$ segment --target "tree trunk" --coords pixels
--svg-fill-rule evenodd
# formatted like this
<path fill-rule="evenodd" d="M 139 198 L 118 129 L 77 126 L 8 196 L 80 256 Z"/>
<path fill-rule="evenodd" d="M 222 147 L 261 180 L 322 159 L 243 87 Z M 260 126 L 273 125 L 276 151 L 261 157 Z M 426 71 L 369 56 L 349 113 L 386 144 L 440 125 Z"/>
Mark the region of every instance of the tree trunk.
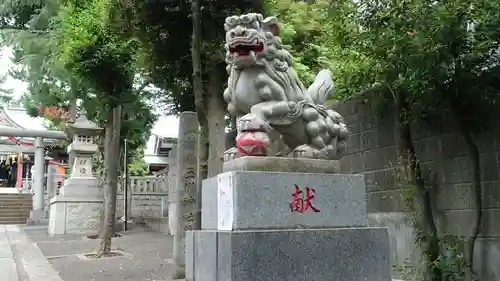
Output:
<path fill-rule="evenodd" d="M 203 84 L 201 72 L 202 67 L 201 60 L 201 41 L 202 37 L 201 16 L 201 0 L 192 0 L 192 21 L 193 25 L 192 36 L 192 48 L 191 48 L 193 72 L 193 84 L 195 105 L 198 122 L 201 128 L 199 139 L 198 150 L 197 177 L 197 195 L 196 199 L 197 211 L 194 220 L 194 228 L 198 230 L 201 229 L 201 188 L 202 180 L 206 177 L 208 153 L 208 130 L 207 115 L 205 107 L 203 91 Z"/>
<path fill-rule="evenodd" d="M 121 105 L 114 108 L 109 112 L 105 132 L 105 159 L 104 159 L 106 174 L 106 181 L 104 193 L 104 218 L 101 233 L 101 247 L 97 254 L 97 257 L 102 257 L 110 255 L 111 251 L 111 240 L 114 234 L 116 215 L 116 202 L 119 171 L 119 158 L 116 156 L 120 154 L 120 133 L 122 114 L 122 109 Z"/>
<path fill-rule="evenodd" d="M 222 96 L 223 86 L 220 73 L 217 71 L 218 67 L 214 67 L 208 71 L 208 83 L 207 87 L 208 93 L 207 109 L 208 131 L 209 136 L 208 140 L 209 144 L 208 167 L 208 171 L 207 178 L 213 177 L 222 172 L 223 160 L 223 155 L 226 147 L 225 140 L 225 129 L 226 125 L 225 114 L 225 103 Z"/>
<path fill-rule="evenodd" d="M 480 232 L 480 227 L 482 223 L 482 210 L 483 204 L 482 200 L 481 173 L 480 159 L 478 146 L 473 137 L 471 130 L 462 116 L 463 113 L 455 113 L 455 117 L 457 121 L 460 134 L 461 134 L 465 141 L 467 148 L 469 159 L 471 160 L 473 171 L 472 177 L 473 175 L 472 183 L 473 191 L 471 195 L 475 203 L 474 225 L 472 225 L 471 236 L 466 241 L 466 247 L 465 249 L 467 265 L 466 272 L 466 280 L 475 280 L 473 267 L 474 265 L 474 253 L 475 243 Z"/>
<path fill-rule="evenodd" d="M 403 162 L 404 168 L 409 168 L 407 175 L 409 181 L 414 187 L 413 194 L 414 212 L 417 234 L 420 230 L 422 237 L 417 237 L 421 242 L 426 261 L 430 264 L 438 259 L 440 252 L 440 247 L 438 237 L 437 228 L 435 224 L 431 201 L 430 193 L 426 186 L 424 179 L 422 175 L 421 167 L 418 161 L 412 139 L 408 114 L 408 107 L 403 93 L 394 93 L 396 98 L 394 106 L 396 118 L 396 141 L 400 158 Z M 433 265 L 432 269 L 427 270 L 425 280 L 434 281 L 441 281 L 441 274 L 438 268 Z"/>
<path fill-rule="evenodd" d="M 72 98 L 71 96 L 70 111 L 69 109 L 70 116 L 70 120 L 75 121 L 77 117 L 77 98 L 73 96 Z M 75 157 L 73 153 L 70 153 L 68 159 L 68 161 L 69 167 L 73 167 Z"/>

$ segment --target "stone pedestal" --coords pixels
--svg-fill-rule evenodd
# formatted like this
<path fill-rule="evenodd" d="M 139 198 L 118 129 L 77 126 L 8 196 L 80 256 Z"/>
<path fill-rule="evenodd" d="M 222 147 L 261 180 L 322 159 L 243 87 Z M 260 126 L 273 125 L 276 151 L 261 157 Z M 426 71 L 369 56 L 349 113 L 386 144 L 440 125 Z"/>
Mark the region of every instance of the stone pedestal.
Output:
<path fill-rule="evenodd" d="M 209 281 L 272 281 L 295 280 L 320 281 L 344 280 L 355 281 L 391 281 L 391 272 L 389 254 L 388 234 L 386 228 L 330 228 L 324 229 L 249 230 L 245 231 L 214 231 L 206 230 L 190 232 L 187 237 L 187 250 L 195 254 L 186 260 L 186 280 Z"/>
<path fill-rule="evenodd" d="M 95 235 L 99 234 L 102 220 L 104 196 L 103 190 L 99 185 L 98 179 L 92 174 L 92 156 L 98 149 L 93 137 L 101 129 L 97 125 L 91 122 L 83 115 L 77 119 L 75 123 L 69 126 L 73 134 L 73 143 L 71 144 L 70 153 L 74 155 L 74 161 L 70 177 L 64 181 L 64 185 L 61 188 L 58 196 L 53 197 L 50 202 L 49 234 L 53 235 L 58 234 L 68 234 Z"/>
<path fill-rule="evenodd" d="M 71 234 L 94 235 L 99 234 L 102 219 L 104 198 L 103 189 L 99 186 L 97 178 L 76 178 L 70 177 L 64 181 L 63 187 L 61 187 L 59 195 L 54 197 L 50 201 L 50 207 L 49 234 L 53 235 L 60 234 Z"/>
<path fill-rule="evenodd" d="M 303 159 L 284 159 L 282 164 L 279 158 L 267 159 L 247 157 L 226 163 L 225 168 L 234 170 L 203 181 L 202 214 L 202 231 L 189 231 L 186 237 L 186 281 L 244 281 L 257 280 L 261 281 L 296 280 L 319 281 L 344 280 L 357 281 L 391 281 L 391 274 L 389 244 L 387 229 L 367 227 L 365 185 L 363 176 L 320 173 L 310 173 L 318 168 L 324 172 L 336 170 L 336 163 L 319 160 Z M 288 171 L 292 168 L 301 172 L 270 172 L 258 171 L 260 166 L 247 164 L 274 161 L 274 171 L 281 167 Z M 283 163 L 291 161 L 295 162 L 291 166 Z"/>
<path fill-rule="evenodd" d="M 90 177 L 84 178 L 79 178 L 71 177 L 65 180 L 63 187 L 61 187 L 59 195 L 54 197 L 50 201 L 49 230 L 49 234 L 53 235 L 60 234 L 70 234 L 93 235 L 99 234 L 102 219 L 104 198 L 103 189 L 99 186 L 97 178 Z"/>
<path fill-rule="evenodd" d="M 72 197 L 56 196 L 50 200 L 51 207 L 50 210 L 49 231 L 50 235 L 64 234 L 95 235 L 99 234 L 102 219 L 103 209 L 103 199 L 95 197 L 82 197 L 84 196 Z"/>

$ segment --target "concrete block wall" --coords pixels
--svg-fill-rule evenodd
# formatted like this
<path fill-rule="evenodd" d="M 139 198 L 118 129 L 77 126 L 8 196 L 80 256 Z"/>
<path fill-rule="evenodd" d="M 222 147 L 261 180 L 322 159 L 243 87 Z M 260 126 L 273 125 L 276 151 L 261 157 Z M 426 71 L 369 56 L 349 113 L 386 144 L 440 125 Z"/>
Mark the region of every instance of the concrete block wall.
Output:
<path fill-rule="evenodd" d="M 341 159 L 341 168 L 344 173 L 364 173 L 367 187 L 367 208 L 370 215 L 371 224 L 390 227 L 392 241 L 393 263 L 401 263 L 406 257 L 418 264 L 418 254 L 408 230 L 410 226 L 404 214 L 405 208 L 403 193 L 396 185 L 393 168 L 397 163 L 397 151 L 395 141 L 394 114 L 388 109 L 381 118 L 368 100 L 360 100 L 343 103 L 337 109 L 344 117 L 351 133 L 348 140 L 347 154 Z M 431 127 L 423 122 L 412 125 L 412 136 L 417 155 L 422 165 L 424 176 L 438 185 L 433 191 L 439 228 L 441 232 L 462 236 L 470 234 L 474 220 L 474 202 L 470 195 L 472 174 L 471 163 L 467 156 L 467 151 L 463 139 L 457 134 L 452 122 L 445 120 Z M 482 172 L 483 212 L 483 222 L 475 253 L 482 281 L 500 281 L 500 240 L 500 188 L 500 126 L 478 136 Z"/>

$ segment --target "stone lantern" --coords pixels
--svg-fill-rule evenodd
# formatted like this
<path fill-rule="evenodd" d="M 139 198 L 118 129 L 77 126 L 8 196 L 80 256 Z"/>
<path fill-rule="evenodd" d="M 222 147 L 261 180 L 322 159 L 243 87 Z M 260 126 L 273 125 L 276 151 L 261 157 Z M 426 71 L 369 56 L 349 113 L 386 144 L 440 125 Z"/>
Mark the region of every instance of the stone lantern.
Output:
<path fill-rule="evenodd" d="M 98 127 L 95 123 L 88 120 L 85 114 L 82 114 L 76 121 L 68 126 L 68 134 L 72 137 L 73 141 L 71 145 L 68 147 L 69 153 L 73 154 L 75 158 L 71 171 L 71 177 L 83 178 L 89 177 L 93 177 L 92 168 L 92 156 L 99 150 L 95 141 L 95 136 L 99 134 L 102 128 Z"/>
<path fill-rule="evenodd" d="M 49 234 L 74 234 L 95 235 L 99 233 L 103 208 L 104 195 L 98 179 L 93 175 L 92 168 L 92 156 L 99 150 L 95 141 L 95 137 L 102 129 L 94 123 L 88 120 L 84 113 L 73 123 L 68 125 L 68 133 L 72 137 L 73 141 L 69 148 L 69 152 L 75 157 L 71 172 L 70 177 L 65 180 L 63 185 L 60 189 L 59 195 L 52 198 L 50 202 Z"/>

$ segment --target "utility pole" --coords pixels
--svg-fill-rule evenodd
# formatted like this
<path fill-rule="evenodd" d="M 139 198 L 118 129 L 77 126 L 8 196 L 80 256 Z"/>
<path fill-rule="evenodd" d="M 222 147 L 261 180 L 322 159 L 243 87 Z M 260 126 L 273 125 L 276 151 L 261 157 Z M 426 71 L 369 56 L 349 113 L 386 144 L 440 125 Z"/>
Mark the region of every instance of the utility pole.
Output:
<path fill-rule="evenodd" d="M 128 229 L 128 224 L 127 226 L 128 220 L 128 154 L 127 143 L 127 139 L 125 139 L 124 142 L 124 162 L 123 183 L 123 195 L 124 205 L 123 203 L 124 209 L 124 230 L 127 231 Z"/>

